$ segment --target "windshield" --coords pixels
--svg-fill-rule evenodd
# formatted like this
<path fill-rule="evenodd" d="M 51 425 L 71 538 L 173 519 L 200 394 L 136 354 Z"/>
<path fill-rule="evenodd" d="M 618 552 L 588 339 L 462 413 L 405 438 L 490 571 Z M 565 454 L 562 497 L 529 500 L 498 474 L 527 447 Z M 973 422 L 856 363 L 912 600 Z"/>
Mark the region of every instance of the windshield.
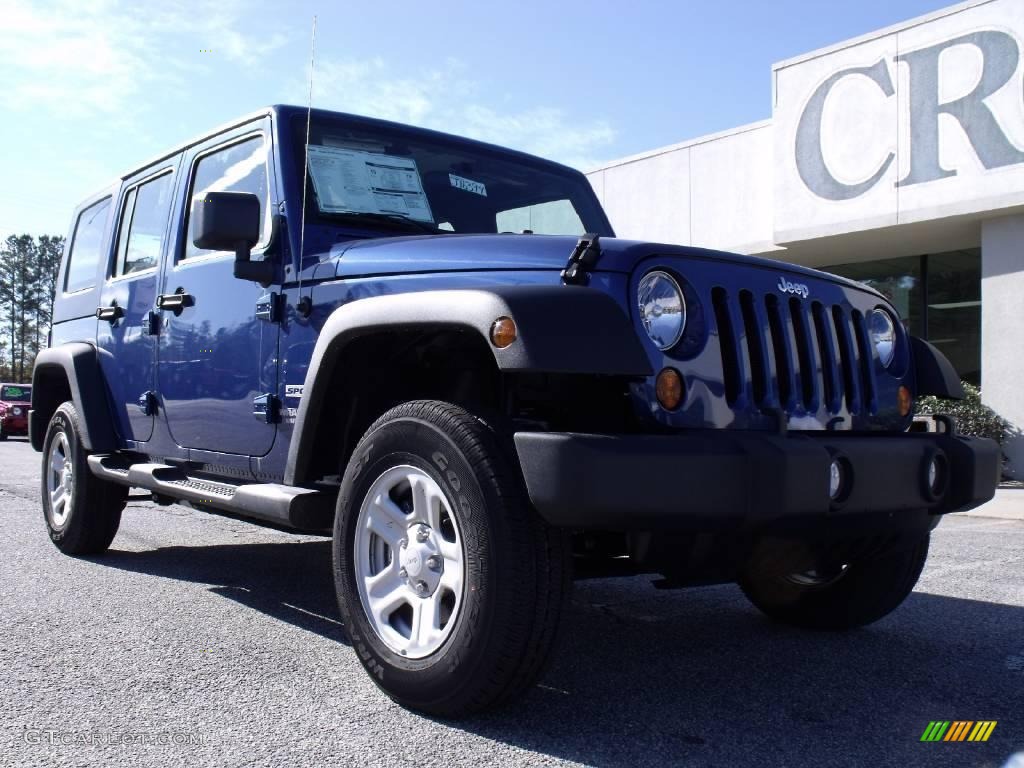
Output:
<path fill-rule="evenodd" d="M 389 126 L 365 125 L 342 118 L 314 117 L 310 131 L 307 217 L 315 223 L 393 230 L 405 235 L 416 231 L 471 233 L 526 232 L 558 235 L 611 234 L 593 191 L 583 175 L 544 162 L 453 139 L 435 138 Z M 305 120 L 295 119 L 297 167 L 301 168 Z"/>
<path fill-rule="evenodd" d="M 31 387 L 27 386 L 5 385 L 0 386 L 0 400 L 7 401 L 21 401 L 28 402 L 31 398 Z"/>

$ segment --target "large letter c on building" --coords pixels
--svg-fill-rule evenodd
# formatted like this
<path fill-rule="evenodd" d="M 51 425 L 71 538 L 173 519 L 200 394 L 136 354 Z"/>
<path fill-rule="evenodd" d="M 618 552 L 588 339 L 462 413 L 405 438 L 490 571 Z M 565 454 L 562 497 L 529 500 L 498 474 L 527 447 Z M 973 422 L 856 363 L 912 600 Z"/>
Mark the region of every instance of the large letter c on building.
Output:
<path fill-rule="evenodd" d="M 875 173 L 865 181 L 855 184 L 846 184 L 835 178 L 826 165 L 821 147 L 821 124 L 825 101 L 832 88 L 843 78 L 854 75 L 862 75 L 874 81 L 887 98 L 895 94 L 894 87 L 885 60 L 881 59 L 870 67 L 855 67 L 836 72 L 819 85 L 809 100 L 800 118 L 796 133 L 795 156 L 798 172 L 805 185 L 816 195 L 829 200 L 847 200 L 859 196 L 876 184 L 894 160 L 895 154 L 890 152 Z"/>

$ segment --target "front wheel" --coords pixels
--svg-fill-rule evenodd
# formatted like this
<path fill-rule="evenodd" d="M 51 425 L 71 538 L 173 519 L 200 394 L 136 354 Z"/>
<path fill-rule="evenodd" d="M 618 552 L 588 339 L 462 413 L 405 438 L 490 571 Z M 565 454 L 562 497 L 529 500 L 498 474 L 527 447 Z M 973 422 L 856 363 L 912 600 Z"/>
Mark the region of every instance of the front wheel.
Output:
<path fill-rule="evenodd" d="M 353 646 L 375 683 L 401 705 L 439 716 L 462 716 L 505 701 L 532 684 L 540 674 L 553 644 L 562 607 L 569 589 L 566 535 L 545 525 L 526 500 L 524 490 L 494 431 L 458 406 L 434 401 L 415 401 L 394 408 L 372 425 L 357 447 L 345 473 L 338 502 L 333 545 L 334 577 L 340 610 Z"/>
<path fill-rule="evenodd" d="M 897 608 L 911 593 L 922 571 L 928 555 L 929 534 L 915 540 L 891 545 L 883 550 L 848 563 L 825 558 L 815 567 L 788 573 L 768 572 L 761 570 L 748 571 L 740 580 L 740 587 L 753 604 L 772 619 L 803 628 L 841 630 L 867 625 L 882 618 Z"/>

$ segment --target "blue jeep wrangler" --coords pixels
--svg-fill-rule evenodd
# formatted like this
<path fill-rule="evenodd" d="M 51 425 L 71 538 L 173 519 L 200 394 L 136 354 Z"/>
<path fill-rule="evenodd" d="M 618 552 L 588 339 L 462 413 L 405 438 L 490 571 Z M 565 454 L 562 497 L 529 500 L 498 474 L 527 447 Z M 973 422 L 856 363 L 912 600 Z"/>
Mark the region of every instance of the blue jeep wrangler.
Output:
<path fill-rule="evenodd" d="M 182 503 L 283 528 L 331 534 L 337 601 L 353 646 L 373 680 L 398 703 L 430 713 L 456 717 L 506 700 L 533 684 L 549 656 L 572 574 L 657 573 L 666 587 L 736 581 L 763 613 L 796 626 L 841 629 L 876 621 L 908 597 L 926 560 L 930 532 L 945 513 L 974 507 L 993 496 L 1000 456 L 994 442 L 958 436 L 951 420 L 939 417 L 926 433 L 911 430 L 913 398 L 926 394 L 957 397 L 961 386 L 949 362 L 927 342 L 909 336 L 887 298 L 862 285 L 814 270 L 698 248 L 618 240 L 584 175 L 567 167 L 495 146 L 378 120 L 280 105 L 248 116 L 153 159 L 82 203 L 74 216 L 59 276 L 51 343 L 35 362 L 30 420 L 31 445 L 42 454 L 42 506 L 51 541 L 67 554 L 97 554 L 115 537 L 129 488 L 145 489 L 160 504 Z"/>

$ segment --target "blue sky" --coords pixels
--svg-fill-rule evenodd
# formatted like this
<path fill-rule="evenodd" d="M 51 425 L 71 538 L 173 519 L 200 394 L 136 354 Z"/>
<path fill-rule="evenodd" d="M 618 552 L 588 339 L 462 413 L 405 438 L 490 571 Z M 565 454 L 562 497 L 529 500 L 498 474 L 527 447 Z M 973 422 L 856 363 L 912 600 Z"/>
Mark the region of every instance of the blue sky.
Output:
<path fill-rule="evenodd" d="M 399 120 L 505 144 L 586 169 L 600 162 L 771 117 L 771 63 L 945 7 L 943 0 L 859 0 L 855 2 L 724 0 L 693 2 L 686 0 L 518 0 L 512 3 L 461 0 L 294 3 L 229 0 L 207 3 L 123 3 L 110 0 L 27 2 L 0 0 L 0 233 L 65 234 L 74 204 L 113 178 L 168 147 L 266 103 L 306 103 L 311 17 L 318 16 L 314 105 Z"/>

